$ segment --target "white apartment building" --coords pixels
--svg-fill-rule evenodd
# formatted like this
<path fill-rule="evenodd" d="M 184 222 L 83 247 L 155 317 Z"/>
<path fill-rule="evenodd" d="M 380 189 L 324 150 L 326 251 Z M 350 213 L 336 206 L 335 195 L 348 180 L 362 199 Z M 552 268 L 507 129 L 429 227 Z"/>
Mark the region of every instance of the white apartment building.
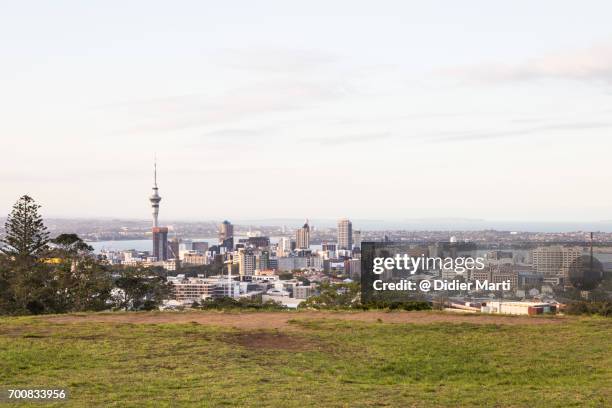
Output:
<path fill-rule="evenodd" d="M 277 256 L 279 257 L 284 256 L 290 253 L 291 251 L 291 239 L 288 237 L 281 237 L 277 245 Z"/>
<path fill-rule="evenodd" d="M 190 301 L 198 301 L 212 297 L 214 290 L 218 283 L 216 280 L 193 278 L 187 278 L 183 279 L 169 280 L 172 285 L 172 295 L 174 299 L 181 302 Z"/>
<path fill-rule="evenodd" d="M 347 219 L 342 219 L 338 221 L 337 228 L 338 245 L 338 249 L 352 250 L 353 244 L 353 237 L 352 222 Z"/>
<path fill-rule="evenodd" d="M 533 250 L 532 255 L 533 268 L 535 273 L 543 275 L 545 282 L 551 282 L 569 277 L 569 272 L 571 268 L 580 268 L 582 265 L 582 247 L 546 246 L 543 247 L 539 247 Z"/>
<path fill-rule="evenodd" d="M 233 263 L 238 265 L 239 274 L 245 276 L 250 276 L 255 274 L 256 266 L 256 256 L 251 252 L 247 250 L 241 249 L 235 253 L 233 259 Z"/>
<path fill-rule="evenodd" d="M 205 265 L 209 264 L 209 259 L 205 254 L 199 253 L 195 251 L 191 251 L 189 252 L 184 254 L 182 260 L 184 265 Z"/>

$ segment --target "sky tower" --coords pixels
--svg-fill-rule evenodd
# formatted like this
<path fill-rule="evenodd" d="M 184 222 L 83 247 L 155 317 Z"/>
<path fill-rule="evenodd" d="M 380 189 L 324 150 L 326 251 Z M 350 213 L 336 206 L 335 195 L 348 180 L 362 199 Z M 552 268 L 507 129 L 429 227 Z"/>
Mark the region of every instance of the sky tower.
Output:
<path fill-rule="evenodd" d="M 161 198 L 158 193 L 158 190 L 156 174 L 157 174 L 156 169 L 156 159 L 154 165 L 154 180 L 153 193 L 149 199 L 151 203 L 152 208 L 153 220 L 153 227 L 158 227 L 158 223 L 159 205 Z"/>
<path fill-rule="evenodd" d="M 153 221 L 152 235 L 153 241 L 153 248 L 152 255 L 155 257 L 157 261 L 164 261 L 168 259 L 168 240 L 167 242 L 168 231 L 168 227 L 159 227 L 158 223 L 159 205 L 161 198 L 158 193 L 157 179 L 156 176 L 157 174 L 156 159 L 154 165 L 154 180 L 153 193 L 149 198 L 152 207 Z"/>

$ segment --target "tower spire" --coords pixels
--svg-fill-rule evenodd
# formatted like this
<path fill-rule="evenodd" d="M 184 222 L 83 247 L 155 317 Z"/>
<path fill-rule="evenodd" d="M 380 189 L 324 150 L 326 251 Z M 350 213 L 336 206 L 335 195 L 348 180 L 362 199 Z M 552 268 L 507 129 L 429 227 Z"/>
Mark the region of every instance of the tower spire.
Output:
<path fill-rule="evenodd" d="M 156 154 L 154 157 L 154 188 L 157 188 L 157 171 Z"/>
<path fill-rule="evenodd" d="M 153 227 L 157 227 L 158 225 L 159 204 L 161 200 L 161 198 L 158 193 L 157 178 L 157 169 L 156 156 L 154 162 L 154 184 L 152 189 L 153 193 L 149 198 L 150 203 L 151 201 L 153 220 Z"/>

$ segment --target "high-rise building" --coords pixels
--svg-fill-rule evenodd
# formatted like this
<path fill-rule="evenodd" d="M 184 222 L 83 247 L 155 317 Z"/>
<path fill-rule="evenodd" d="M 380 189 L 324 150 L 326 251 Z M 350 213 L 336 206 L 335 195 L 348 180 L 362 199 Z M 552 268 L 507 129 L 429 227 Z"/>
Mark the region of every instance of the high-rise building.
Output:
<path fill-rule="evenodd" d="M 291 252 L 292 248 L 291 249 L 291 244 L 292 240 L 288 237 L 281 237 L 277 245 L 277 250 L 276 252 L 277 256 L 284 256 Z"/>
<path fill-rule="evenodd" d="M 247 238 L 246 243 L 249 246 L 257 248 L 266 248 L 270 246 L 270 241 L 269 237 L 261 236 L 253 236 Z"/>
<path fill-rule="evenodd" d="M 197 241 L 192 243 L 192 249 L 200 253 L 204 253 L 208 251 L 209 246 L 208 242 L 202 241 Z"/>
<path fill-rule="evenodd" d="M 304 225 L 296 231 L 296 249 L 308 249 L 310 246 L 310 228 L 307 219 Z"/>
<path fill-rule="evenodd" d="M 324 242 L 322 244 L 322 251 L 327 251 L 334 252 L 337 250 L 337 246 L 336 243 L 332 243 Z"/>
<path fill-rule="evenodd" d="M 153 227 L 152 231 L 153 235 L 153 257 L 155 257 L 157 261 L 164 261 L 168 259 L 168 227 Z"/>
<path fill-rule="evenodd" d="M 180 242 L 178 238 L 174 237 L 176 238 L 171 239 L 168 244 L 169 248 L 169 258 L 174 259 L 179 259 L 180 246 Z"/>
<path fill-rule="evenodd" d="M 342 219 L 338 221 L 337 229 L 338 239 L 338 249 L 352 250 L 353 238 L 352 224 L 350 220 L 346 219 Z"/>
<path fill-rule="evenodd" d="M 235 254 L 233 260 L 233 264 L 238 265 L 239 275 L 244 276 L 253 276 L 256 268 L 256 257 L 251 250 L 239 249 Z"/>
<path fill-rule="evenodd" d="M 547 246 L 545 247 L 539 247 L 533 250 L 532 255 L 533 269 L 538 274 L 543 275 L 545 282 L 555 282 L 568 278 L 570 270 L 577 268 L 582 268 L 582 247 Z"/>
<path fill-rule="evenodd" d="M 219 243 L 223 243 L 226 239 L 231 238 L 234 236 L 234 230 L 233 226 L 228 220 L 224 220 L 219 226 L 218 233 Z"/>
<path fill-rule="evenodd" d="M 361 246 L 362 239 L 361 236 L 361 231 L 359 230 L 354 230 L 353 233 L 353 247 L 356 248 L 360 248 Z"/>
<path fill-rule="evenodd" d="M 269 265 L 270 255 L 269 251 L 265 250 L 259 253 L 256 257 L 257 262 L 256 263 L 256 269 L 258 269 L 261 271 L 270 269 Z"/>

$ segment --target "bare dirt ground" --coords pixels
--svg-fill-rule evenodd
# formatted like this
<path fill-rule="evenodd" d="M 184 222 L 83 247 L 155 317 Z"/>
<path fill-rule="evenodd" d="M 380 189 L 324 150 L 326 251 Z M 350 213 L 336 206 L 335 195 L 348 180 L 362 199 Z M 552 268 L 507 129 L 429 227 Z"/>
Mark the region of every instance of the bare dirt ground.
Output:
<path fill-rule="evenodd" d="M 270 349 L 296 351 L 304 351 L 320 349 L 325 347 L 325 344 L 309 339 L 286 334 L 279 331 L 270 332 L 248 331 L 244 331 L 231 335 L 225 336 L 224 340 L 228 343 L 245 347 L 260 349 Z"/>
<path fill-rule="evenodd" d="M 293 312 L 248 312 L 242 313 L 205 311 L 188 311 L 186 312 L 154 312 L 148 313 L 140 312 L 124 313 L 78 314 L 44 317 L 42 319 L 56 323 L 83 323 L 92 322 L 107 323 L 156 324 L 179 323 L 194 323 L 243 329 L 278 329 L 291 327 L 290 321 L 306 321 L 316 319 L 323 319 L 352 321 L 393 323 L 398 324 L 407 323 L 418 324 L 441 323 L 458 323 L 513 325 L 561 324 L 568 319 L 557 317 L 500 316 L 473 314 L 462 314 L 420 311 L 408 312 L 384 312 L 378 311 L 356 312 L 335 312 L 315 311 Z"/>

